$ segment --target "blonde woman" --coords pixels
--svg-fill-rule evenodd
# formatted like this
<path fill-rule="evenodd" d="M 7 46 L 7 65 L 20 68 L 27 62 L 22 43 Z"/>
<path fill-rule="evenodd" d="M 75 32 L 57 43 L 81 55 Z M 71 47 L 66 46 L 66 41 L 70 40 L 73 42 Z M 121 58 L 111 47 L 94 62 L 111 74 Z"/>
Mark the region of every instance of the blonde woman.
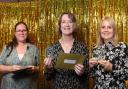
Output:
<path fill-rule="evenodd" d="M 118 42 L 118 39 L 116 27 L 115 23 L 113 19 L 109 17 L 104 17 L 101 21 L 99 25 L 98 34 L 97 44 L 95 48 L 94 46 L 93 52 L 93 56 L 91 60 L 90 58 L 89 64 L 91 68 L 92 73 L 96 78 L 95 85 L 94 89 L 125 89 L 125 84 L 124 82 L 126 78 L 127 80 L 128 74 L 128 70 L 127 66 L 128 62 L 128 49 L 127 45 L 122 42 Z"/>

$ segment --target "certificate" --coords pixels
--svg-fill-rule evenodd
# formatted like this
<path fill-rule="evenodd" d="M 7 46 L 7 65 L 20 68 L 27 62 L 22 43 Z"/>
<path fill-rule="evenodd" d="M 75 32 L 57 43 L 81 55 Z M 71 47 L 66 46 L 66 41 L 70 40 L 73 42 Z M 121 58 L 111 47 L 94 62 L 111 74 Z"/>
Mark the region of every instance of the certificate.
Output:
<path fill-rule="evenodd" d="M 55 63 L 55 68 L 64 69 L 74 69 L 74 66 L 77 64 L 83 64 L 84 58 L 84 56 L 79 54 L 75 54 L 65 53 L 60 53 L 58 57 L 56 62 Z"/>

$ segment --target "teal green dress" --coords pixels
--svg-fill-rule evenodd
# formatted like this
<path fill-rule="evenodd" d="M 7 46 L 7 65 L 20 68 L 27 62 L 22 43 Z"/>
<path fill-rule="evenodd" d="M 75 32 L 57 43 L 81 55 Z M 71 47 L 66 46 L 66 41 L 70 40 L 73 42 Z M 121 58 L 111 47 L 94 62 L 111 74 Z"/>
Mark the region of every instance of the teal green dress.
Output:
<path fill-rule="evenodd" d="M 38 65 L 38 61 L 39 55 L 37 47 L 29 43 L 27 44 L 27 48 L 26 52 L 23 57 L 22 60 L 19 59 L 16 49 L 14 48 L 9 56 L 8 57 L 9 51 L 6 46 L 4 47 L 0 56 L 0 64 L 3 65 L 19 65 L 24 67 L 27 66 L 32 65 L 36 66 Z M 11 72 L 13 73 L 6 73 L 2 74 L 1 87 L 1 89 L 37 89 L 37 82 L 35 80 L 37 76 L 37 73 L 26 72 L 20 73 L 15 73 Z"/>

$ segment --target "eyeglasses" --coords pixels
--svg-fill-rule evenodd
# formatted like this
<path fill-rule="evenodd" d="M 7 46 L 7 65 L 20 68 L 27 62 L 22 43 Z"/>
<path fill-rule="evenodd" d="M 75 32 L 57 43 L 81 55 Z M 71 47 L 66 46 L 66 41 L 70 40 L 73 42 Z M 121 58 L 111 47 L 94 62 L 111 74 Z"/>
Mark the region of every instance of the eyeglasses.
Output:
<path fill-rule="evenodd" d="M 27 32 L 27 30 L 16 30 L 16 32 Z"/>

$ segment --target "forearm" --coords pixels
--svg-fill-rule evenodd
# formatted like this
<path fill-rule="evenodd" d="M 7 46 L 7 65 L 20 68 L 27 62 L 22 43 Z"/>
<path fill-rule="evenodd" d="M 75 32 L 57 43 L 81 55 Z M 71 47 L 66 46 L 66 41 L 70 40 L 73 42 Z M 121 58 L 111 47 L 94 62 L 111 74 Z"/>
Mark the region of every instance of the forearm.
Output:
<path fill-rule="evenodd" d="M 34 68 L 34 72 L 39 72 L 39 66 L 35 66 Z"/>
<path fill-rule="evenodd" d="M 12 72 L 12 68 L 13 70 L 12 66 L 0 65 L 0 71 L 1 73 L 5 73 Z"/>

